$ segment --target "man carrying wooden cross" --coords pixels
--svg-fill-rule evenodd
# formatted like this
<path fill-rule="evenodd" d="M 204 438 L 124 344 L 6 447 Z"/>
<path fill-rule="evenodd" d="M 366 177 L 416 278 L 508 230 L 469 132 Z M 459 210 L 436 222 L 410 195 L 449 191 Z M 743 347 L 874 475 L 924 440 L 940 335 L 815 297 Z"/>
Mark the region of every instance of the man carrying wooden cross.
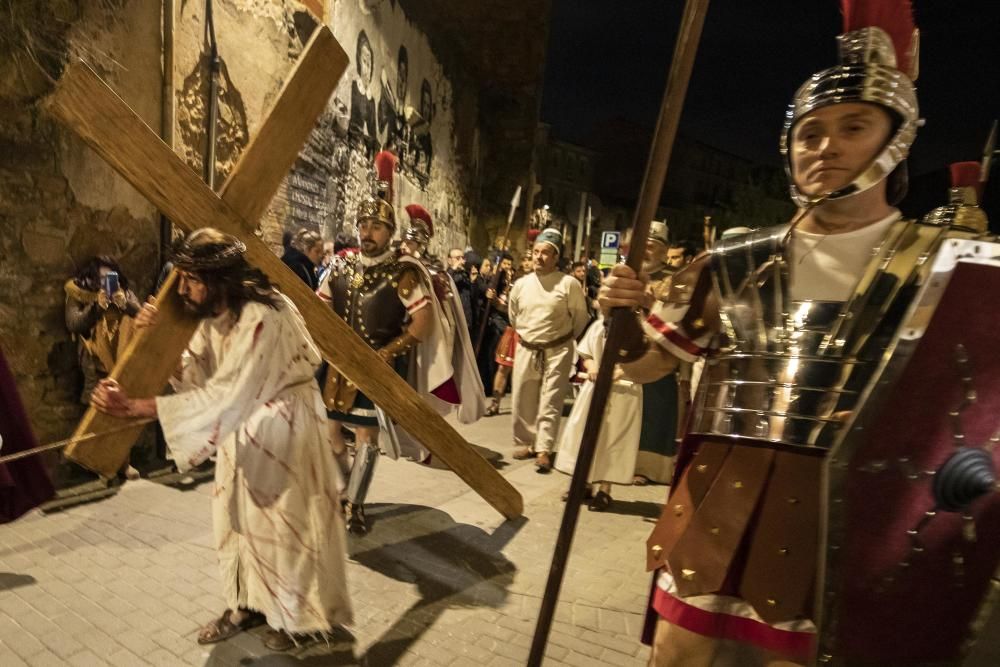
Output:
<path fill-rule="evenodd" d="M 227 610 L 201 631 L 197 641 L 204 644 L 221 641 L 261 621 L 261 615 L 272 629 L 264 643 L 274 651 L 292 648 L 294 634 L 327 633 L 352 619 L 345 577 L 345 537 L 338 499 L 341 478 L 331 446 L 325 410 L 313 375 L 322 359 L 295 305 L 244 259 L 244 243 L 209 227 L 191 233 L 172 258 L 179 273 L 178 291 L 188 312 L 201 320 L 172 380 L 176 394 L 151 398 L 130 398 L 113 379 L 102 380 L 93 395 L 94 406 L 115 417 L 157 417 L 181 472 L 215 455 L 214 529 Z M 148 303 L 137 317 L 137 326 L 156 325 L 156 307 Z"/>

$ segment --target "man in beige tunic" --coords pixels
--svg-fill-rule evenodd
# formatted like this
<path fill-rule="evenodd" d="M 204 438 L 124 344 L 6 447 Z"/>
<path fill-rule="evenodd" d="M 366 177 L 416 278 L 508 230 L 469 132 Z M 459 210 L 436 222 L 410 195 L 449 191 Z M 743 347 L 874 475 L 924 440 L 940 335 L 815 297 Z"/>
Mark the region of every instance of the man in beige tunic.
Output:
<path fill-rule="evenodd" d="M 271 629 L 264 643 L 274 651 L 292 648 L 295 635 L 325 633 L 352 620 L 345 578 L 345 534 L 338 495 L 342 482 L 333 456 L 325 409 L 313 373 L 322 360 L 295 306 L 244 260 L 242 242 L 211 228 L 192 233 L 173 257 L 179 276 L 178 290 L 187 310 L 201 320 L 172 382 L 177 394 L 152 398 L 131 398 L 112 380 L 101 381 L 92 400 L 98 409 L 118 417 L 157 417 L 181 472 L 215 455 L 214 531 L 227 610 L 199 632 L 198 643 L 216 643 L 265 620 Z M 137 326 L 155 325 L 156 307 L 148 303 L 137 317 Z"/>
<path fill-rule="evenodd" d="M 545 229 L 538 235 L 532 250 L 533 273 L 524 276 L 516 282 L 510 292 L 508 309 L 511 325 L 519 336 L 518 350 L 515 355 L 512 380 L 513 398 L 514 459 L 535 458 L 538 473 L 548 473 L 552 466 L 551 453 L 559 428 L 564 399 L 569 389 L 573 363 L 574 339 L 582 333 L 589 319 L 585 297 L 579 282 L 571 276 L 556 270 L 562 250 L 562 234 L 556 229 Z"/>

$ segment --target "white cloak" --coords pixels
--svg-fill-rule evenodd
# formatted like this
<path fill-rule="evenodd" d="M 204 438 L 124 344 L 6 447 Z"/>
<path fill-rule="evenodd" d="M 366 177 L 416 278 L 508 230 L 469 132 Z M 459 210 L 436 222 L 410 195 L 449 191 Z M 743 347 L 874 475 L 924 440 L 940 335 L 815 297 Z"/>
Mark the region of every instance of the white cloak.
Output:
<path fill-rule="evenodd" d="M 238 320 L 228 313 L 200 323 L 183 357 L 181 377 L 173 382 L 178 394 L 156 398 L 159 419 L 179 469 L 183 471 L 215 454 L 214 530 L 226 607 L 256 610 L 264 614 L 270 627 L 292 633 L 329 632 L 334 626 L 350 623 L 352 615 L 345 577 L 345 534 L 338 493 L 343 484 L 332 451 L 327 416 L 313 372 L 322 360 L 294 304 L 282 296 L 277 310 L 258 303 L 246 303 Z"/>

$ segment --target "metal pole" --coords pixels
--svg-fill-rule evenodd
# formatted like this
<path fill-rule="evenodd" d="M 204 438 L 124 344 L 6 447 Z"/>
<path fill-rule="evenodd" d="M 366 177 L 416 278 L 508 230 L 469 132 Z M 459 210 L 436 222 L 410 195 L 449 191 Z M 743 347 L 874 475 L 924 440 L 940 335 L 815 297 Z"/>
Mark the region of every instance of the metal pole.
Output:
<path fill-rule="evenodd" d="M 219 80 L 221 64 L 215 32 L 213 12 L 213 0 L 206 0 L 206 33 L 209 44 L 209 67 L 210 79 L 209 84 L 206 141 L 206 154 L 204 164 L 204 179 L 210 188 L 214 190 L 216 158 L 216 148 Z"/>
<path fill-rule="evenodd" d="M 558 599 L 585 488 L 587 484 L 607 401 L 610 394 L 612 374 L 631 336 L 642 335 L 635 313 L 627 309 L 615 309 L 611 314 L 611 321 L 577 460 L 545 590 L 527 663 L 529 667 L 540 667 Z M 632 238 L 626 263 L 636 271 L 640 270 L 650 223 L 659 201 L 708 4 L 708 0 L 687 0 L 675 49 L 659 118 L 632 227 Z"/>

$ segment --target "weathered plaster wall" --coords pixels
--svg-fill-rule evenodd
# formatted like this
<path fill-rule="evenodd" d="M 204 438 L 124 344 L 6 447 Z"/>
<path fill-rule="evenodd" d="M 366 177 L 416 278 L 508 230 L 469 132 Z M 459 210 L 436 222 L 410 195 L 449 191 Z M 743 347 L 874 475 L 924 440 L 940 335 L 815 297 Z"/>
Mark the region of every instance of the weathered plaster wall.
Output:
<path fill-rule="evenodd" d="M 446 23 L 414 22 L 408 14 L 420 6 L 390 0 L 215 0 L 215 20 L 221 65 L 216 184 L 220 186 L 255 133 L 308 38 L 320 21 L 327 22 L 353 61 L 291 171 L 260 223 L 259 235 L 278 251 L 283 230 L 306 226 L 330 238 L 343 227 L 350 231 L 360 200 L 373 190 L 373 152 L 391 146 L 403 159 L 395 184 L 401 227 L 405 225 L 404 205 L 418 202 L 433 214 L 436 234 L 430 251 L 443 255 L 450 246 L 466 246 L 474 221 L 496 217 L 479 195 L 483 182 L 498 177 L 483 158 L 491 148 L 483 138 L 484 118 L 494 115 L 481 104 L 484 89 L 499 87 L 480 67 L 462 68 L 476 44 L 459 47 L 443 28 L 452 20 L 452 9 L 441 5 L 432 14 Z M 119 259 L 141 299 L 151 291 L 159 266 L 159 213 L 82 142 L 38 111 L 34 103 L 49 90 L 70 57 L 83 57 L 157 133 L 161 129 L 163 45 L 161 3 L 154 0 L 13 0 L 0 18 L 0 340 L 13 367 L 38 437 L 45 442 L 68 435 L 83 412 L 77 401 L 80 381 L 75 344 L 64 329 L 62 284 L 93 254 L 109 254 Z M 208 70 L 203 0 L 176 0 L 174 47 L 174 150 L 200 175 L 205 152 Z M 370 79 L 357 61 L 359 34 L 364 31 L 371 57 Z M 400 76 L 401 47 L 406 51 L 405 83 Z M 21 35 L 32 35 L 33 44 L 20 44 Z M 32 64 L 30 53 L 41 61 L 41 69 Z M 356 90 L 365 104 L 356 107 Z"/>

